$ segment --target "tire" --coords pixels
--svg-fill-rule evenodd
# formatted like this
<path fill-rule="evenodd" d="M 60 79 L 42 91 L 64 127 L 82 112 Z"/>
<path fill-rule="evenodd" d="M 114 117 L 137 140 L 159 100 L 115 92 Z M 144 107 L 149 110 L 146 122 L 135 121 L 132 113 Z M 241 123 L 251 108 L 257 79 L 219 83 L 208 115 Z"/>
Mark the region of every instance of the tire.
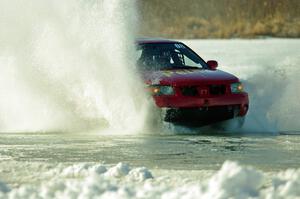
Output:
<path fill-rule="evenodd" d="M 214 129 L 222 131 L 234 131 L 238 130 L 242 128 L 245 122 L 245 116 L 241 116 L 243 117 L 236 117 L 232 119 L 220 122 L 213 125 L 212 126 Z"/>
<path fill-rule="evenodd" d="M 148 112 L 148 114 L 146 120 L 147 125 L 146 127 L 150 132 L 155 131 L 156 131 L 160 130 L 162 125 L 163 119 L 163 113 L 162 109 L 155 106 L 152 106 Z"/>
<path fill-rule="evenodd" d="M 242 128 L 244 124 L 246 119 L 245 116 L 241 116 L 243 117 L 238 117 L 234 118 L 236 119 L 238 124 L 237 123 L 237 128 L 240 129 Z"/>

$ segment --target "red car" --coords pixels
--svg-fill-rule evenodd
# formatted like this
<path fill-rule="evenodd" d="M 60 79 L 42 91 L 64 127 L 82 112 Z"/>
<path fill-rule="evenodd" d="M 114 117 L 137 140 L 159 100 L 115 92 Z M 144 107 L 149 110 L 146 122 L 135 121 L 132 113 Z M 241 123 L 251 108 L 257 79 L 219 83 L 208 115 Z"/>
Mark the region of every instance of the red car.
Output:
<path fill-rule="evenodd" d="M 137 49 L 138 57 L 137 64 L 146 84 L 147 84 L 157 106 L 165 112 L 163 120 L 180 125 L 189 126 L 201 126 L 218 122 L 234 118 L 238 118 L 239 126 L 242 126 L 246 114 L 249 106 L 248 94 L 243 90 L 243 86 L 239 79 L 233 75 L 217 69 L 218 65 L 217 61 L 210 60 L 206 62 L 192 50 L 182 42 L 158 39 L 139 39 L 137 42 Z"/>

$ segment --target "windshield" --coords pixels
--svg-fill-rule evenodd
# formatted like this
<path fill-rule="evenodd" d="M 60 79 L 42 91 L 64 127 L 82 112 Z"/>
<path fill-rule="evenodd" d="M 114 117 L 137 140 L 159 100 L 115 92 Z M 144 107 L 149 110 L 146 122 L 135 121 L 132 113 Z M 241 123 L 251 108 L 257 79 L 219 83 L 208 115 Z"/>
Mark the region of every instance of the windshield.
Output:
<path fill-rule="evenodd" d="M 155 70 L 176 69 L 181 69 L 188 68 L 197 69 L 201 69 L 208 68 L 206 64 L 198 55 L 185 45 L 181 43 L 151 43 L 147 44 L 139 44 L 137 50 L 138 57 L 137 64 L 140 69 L 145 70 Z"/>

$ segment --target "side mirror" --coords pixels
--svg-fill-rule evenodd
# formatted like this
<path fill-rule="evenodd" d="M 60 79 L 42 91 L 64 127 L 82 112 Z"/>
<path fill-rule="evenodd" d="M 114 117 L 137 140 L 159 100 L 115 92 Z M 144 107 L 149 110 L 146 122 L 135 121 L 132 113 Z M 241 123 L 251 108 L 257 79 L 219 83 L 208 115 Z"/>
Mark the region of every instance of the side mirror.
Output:
<path fill-rule="evenodd" d="M 210 70 L 216 70 L 216 69 L 218 66 L 218 62 L 214 60 L 209 60 L 208 62 L 207 60 L 207 65 L 208 65 Z"/>

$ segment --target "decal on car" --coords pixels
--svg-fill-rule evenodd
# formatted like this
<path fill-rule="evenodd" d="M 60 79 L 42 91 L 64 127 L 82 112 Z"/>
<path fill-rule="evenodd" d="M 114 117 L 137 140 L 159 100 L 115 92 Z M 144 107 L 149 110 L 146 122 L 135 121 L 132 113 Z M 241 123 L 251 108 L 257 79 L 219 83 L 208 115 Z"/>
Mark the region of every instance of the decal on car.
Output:
<path fill-rule="evenodd" d="M 163 71 L 163 75 L 167 77 L 170 77 L 177 74 L 178 75 L 182 75 L 189 74 L 194 72 L 193 70 L 185 69 L 181 70 L 173 71 Z"/>
<path fill-rule="evenodd" d="M 176 43 L 177 44 L 174 44 L 175 47 L 179 49 L 184 49 L 186 47 L 184 45 Z"/>

